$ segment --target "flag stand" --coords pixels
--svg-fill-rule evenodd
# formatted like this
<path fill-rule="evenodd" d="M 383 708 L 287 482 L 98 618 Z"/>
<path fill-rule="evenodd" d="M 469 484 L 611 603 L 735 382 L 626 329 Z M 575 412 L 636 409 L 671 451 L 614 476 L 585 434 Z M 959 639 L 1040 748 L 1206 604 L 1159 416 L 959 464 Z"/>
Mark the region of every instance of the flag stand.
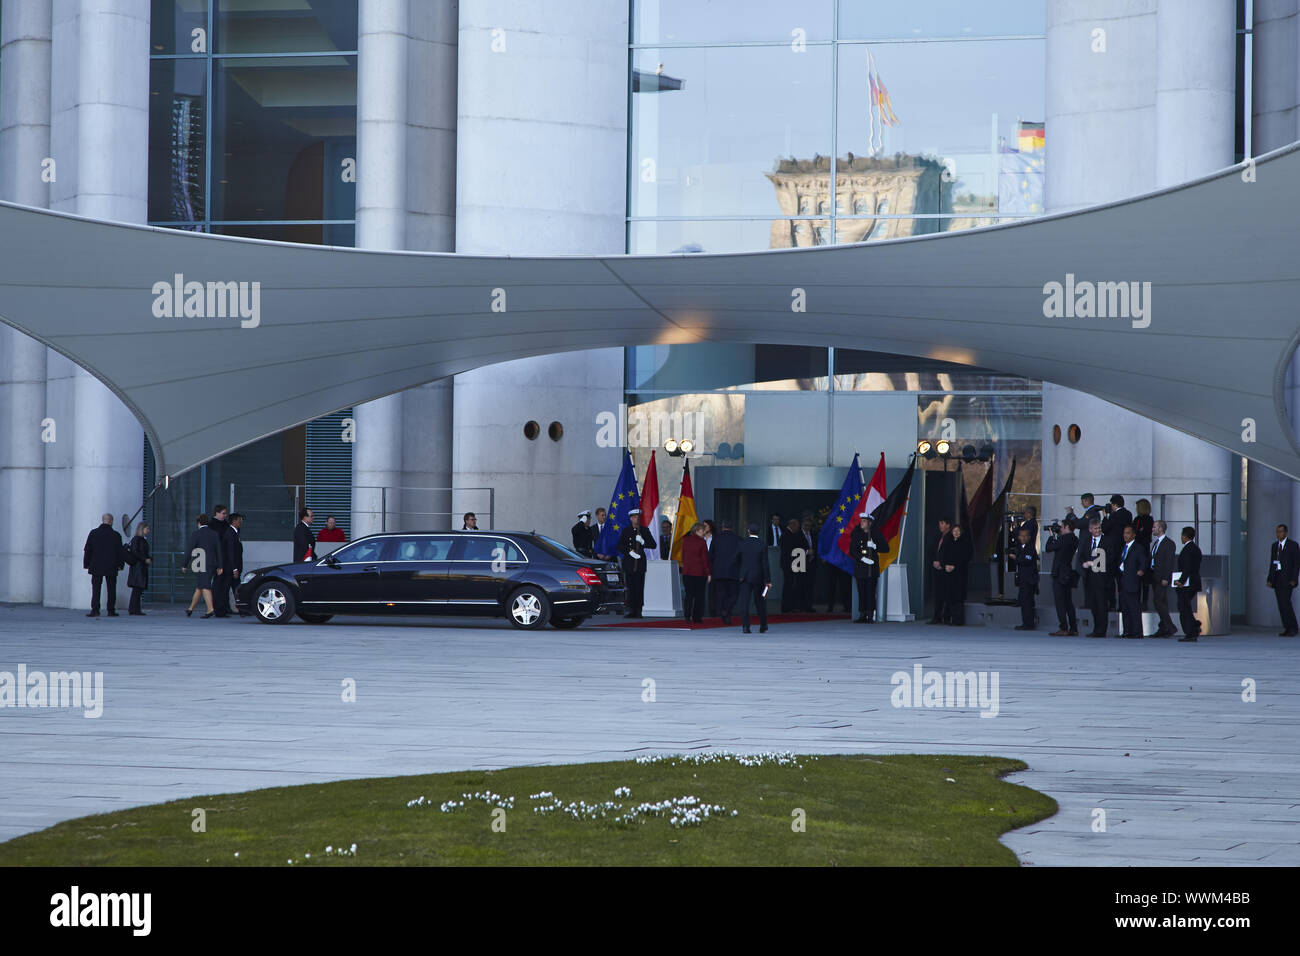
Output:
<path fill-rule="evenodd" d="M 885 570 L 883 594 L 884 619 L 890 621 L 909 622 L 915 620 L 915 615 L 910 612 L 910 596 L 908 583 L 907 566 L 896 560 Z M 900 526 L 898 551 L 901 558 L 902 547 L 905 537 L 907 514 L 905 509 Z"/>

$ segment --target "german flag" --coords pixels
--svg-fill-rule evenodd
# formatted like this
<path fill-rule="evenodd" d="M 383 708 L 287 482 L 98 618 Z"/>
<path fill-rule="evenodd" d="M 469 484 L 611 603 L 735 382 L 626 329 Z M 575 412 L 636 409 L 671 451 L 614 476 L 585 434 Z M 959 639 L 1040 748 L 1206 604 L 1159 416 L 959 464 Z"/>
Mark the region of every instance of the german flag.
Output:
<path fill-rule="evenodd" d="M 693 495 L 693 491 L 689 473 L 689 461 L 684 459 L 684 470 L 680 489 L 679 500 L 673 528 L 670 559 L 680 563 L 683 559 L 682 550 L 683 540 L 698 521 Z"/>
<path fill-rule="evenodd" d="M 1018 150 L 1022 153 L 1042 151 L 1045 145 L 1045 126 L 1043 122 L 1033 122 L 1021 121 L 1018 128 Z"/>
<path fill-rule="evenodd" d="M 910 495 L 910 489 L 915 469 L 916 459 L 914 455 L 907 472 L 885 499 L 872 513 L 873 525 L 889 543 L 889 551 L 879 557 L 881 574 L 899 557 L 903 523 Z"/>

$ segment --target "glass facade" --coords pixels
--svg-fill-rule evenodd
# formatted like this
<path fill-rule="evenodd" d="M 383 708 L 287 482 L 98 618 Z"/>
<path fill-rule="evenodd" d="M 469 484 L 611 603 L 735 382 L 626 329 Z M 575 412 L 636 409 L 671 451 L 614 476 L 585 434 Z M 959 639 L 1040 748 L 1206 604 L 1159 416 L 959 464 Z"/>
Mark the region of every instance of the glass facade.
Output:
<path fill-rule="evenodd" d="M 223 235 L 312 244 L 354 246 L 358 0 L 152 0 L 151 21 L 148 218 L 152 225 Z M 193 578 L 180 572 L 184 548 L 196 516 L 222 502 L 247 515 L 243 535 L 247 543 L 290 540 L 298 506 L 305 501 L 321 515 L 336 513 L 345 529 L 350 523 L 350 487 L 336 487 L 340 467 L 350 474 L 350 444 L 327 455 L 331 468 L 312 468 L 322 456 L 310 453 L 313 423 L 272 436 L 221 457 L 169 482 L 149 499 L 144 517 L 152 524 L 155 558 L 150 598 L 155 601 L 188 600 Z M 340 430 L 334 416 L 321 420 L 334 435 Z"/>
<path fill-rule="evenodd" d="M 904 5 L 862 0 L 817 0 L 796 5 L 772 0 L 632 0 L 631 13 L 627 250 L 634 254 L 739 252 L 904 238 L 1015 221 L 1044 212 L 1046 4 L 1040 0 L 922 0 Z M 640 470 L 670 430 L 693 437 L 706 465 L 745 465 L 745 412 L 756 392 L 815 392 L 862 397 L 901 392 L 915 393 L 917 438 L 949 437 L 956 448 L 995 446 L 1000 479 L 1016 458 L 1016 489 L 1037 493 L 1041 485 L 1041 383 L 988 370 L 911 357 L 841 349 L 719 344 L 639 347 L 626 350 L 628 441 Z M 821 458 L 790 464 L 844 466 Z M 942 469 L 937 458 L 923 467 Z"/>

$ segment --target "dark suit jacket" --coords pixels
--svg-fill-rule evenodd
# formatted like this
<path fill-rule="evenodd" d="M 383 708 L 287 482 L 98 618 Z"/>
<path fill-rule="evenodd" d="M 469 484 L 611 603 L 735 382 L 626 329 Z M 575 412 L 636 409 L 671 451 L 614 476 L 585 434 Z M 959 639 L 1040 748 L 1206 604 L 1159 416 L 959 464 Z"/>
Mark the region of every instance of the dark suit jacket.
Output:
<path fill-rule="evenodd" d="M 1103 538 L 1107 541 L 1108 566 L 1118 573 L 1119 554 L 1123 549 L 1124 544 L 1122 531 L 1125 526 L 1133 523 L 1132 514 L 1125 508 L 1120 507 L 1112 511 L 1110 515 L 1103 518 L 1101 529 Z"/>
<path fill-rule="evenodd" d="M 579 520 L 571 529 L 571 533 L 574 550 L 580 555 L 593 557 L 592 545 L 593 541 L 590 532 L 590 527 Z"/>
<path fill-rule="evenodd" d="M 713 538 L 710 549 L 710 557 L 714 579 L 738 580 L 740 576 L 740 548 L 741 540 L 733 531 L 719 531 Z"/>
<path fill-rule="evenodd" d="M 655 548 L 657 544 L 648 527 L 644 527 L 637 525 L 628 525 L 621 530 L 618 543 L 618 550 L 621 557 L 621 564 L 626 574 L 635 571 L 644 572 L 647 566 L 646 550 Z M 630 551 L 635 551 L 641 556 L 635 559 L 629 555 Z M 640 544 L 635 540 L 637 535 L 641 536 L 643 540 Z"/>
<path fill-rule="evenodd" d="M 200 575 L 213 575 L 219 568 L 225 570 L 223 542 L 210 524 L 197 528 L 191 535 L 184 560 L 186 569 Z M 202 551 L 204 555 L 203 571 L 194 571 L 195 551 Z"/>
<path fill-rule="evenodd" d="M 1300 544 L 1288 537 L 1279 557 L 1279 542 L 1273 542 L 1270 552 L 1268 583 L 1276 587 L 1291 587 L 1297 580 L 1297 574 L 1300 569 Z M 1273 561 L 1281 561 L 1281 570 L 1274 567 Z"/>
<path fill-rule="evenodd" d="M 767 559 L 766 548 L 762 540 L 756 537 L 747 536 L 739 540 L 738 549 L 738 576 L 741 581 L 759 587 L 769 583 L 771 578 Z"/>
<path fill-rule="evenodd" d="M 225 539 L 227 565 L 223 565 L 226 575 L 237 576 L 243 569 L 243 553 L 242 540 L 239 532 L 234 527 L 227 525 L 227 531 Z"/>
<path fill-rule="evenodd" d="M 1015 584 L 1019 587 L 1037 587 L 1039 578 L 1037 553 L 1032 544 L 1024 545 L 1017 541 L 1014 545 L 1013 554 L 1015 561 Z"/>
<path fill-rule="evenodd" d="M 102 524 L 89 533 L 83 550 L 83 568 L 94 574 L 107 575 L 115 575 L 124 565 L 122 536 L 110 525 Z"/>
<path fill-rule="evenodd" d="M 1036 519 L 1026 519 L 1020 526 L 1015 529 L 1017 534 L 1020 528 L 1028 528 L 1030 535 L 1030 545 L 1037 554 L 1039 531 L 1039 525 Z"/>
<path fill-rule="evenodd" d="M 932 531 L 930 549 L 928 561 L 928 565 L 933 572 L 933 562 L 937 560 L 941 565 L 939 573 L 943 573 L 942 566 L 951 563 L 951 553 L 953 542 L 951 532 L 947 533 L 936 539 Z M 969 529 L 963 529 L 967 536 L 969 536 Z"/>
<path fill-rule="evenodd" d="M 134 560 L 128 573 L 127 585 L 131 588 L 147 588 L 149 579 L 149 567 L 147 560 L 151 555 L 150 547 L 146 538 L 136 534 L 131 540 L 128 546 L 128 551 Z"/>
<path fill-rule="evenodd" d="M 790 572 L 793 566 L 794 552 L 799 549 L 805 549 L 806 545 L 801 531 L 791 531 L 787 529 L 782 534 L 780 541 L 780 559 L 783 572 Z M 808 559 L 805 555 L 804 564 L 805 570 L 808 566 Z"/>
<path fill-rule="evenodd" d="M 1163 581 L 1172 581 L 1171 576 L 1177 565 L 1176 549 L 1174 543 L 1166 534 L 1159 545 L 1153 549 L 1150 555 L 1150 563 L 1152 580 L 1156 585 Z"/>
<path fill-rule="evenodd" d="M 880 556 L 889 552 L 889 542 L 873 527 L 869 537 L 860 524 L 852 530 L 848 555 L 854 565 L 854 578 L 875 579 L 880 575 Z M 862 558 L 869 558 L 874 563 L 866 564 Z M 869 541 L 875 544 L 875 549 L 868 547 Z"/>
<path fill-rule="evenodd" d="M 1079 538 L 1074 534 L 1061 533 L 1048 539 L 1044 547 L 1045 553 L 1053 553 L 1053 561 L 1050 573 L 1050 579 L 1072 587 L 1077 573 L 1075 566 L 1075 556 L 1079 546 Z"/>
<path fill-rule="evenodd" d="M 1199 592 L 1202 587 L 1200 575 L 1201 551 L 1195 541 L 1190 541 L 1184 545 L 1177 558 L 1177 570 L 1182 572 L 1184 584 L 1187 590 L 1193 593 Z"/>
<path fill-rule="evenodd" d="M 769 524 L 766 530 L 766 537 L 765 542 L 766 546 L 779 546 L 781 537 L 787 532 L 784 526 L 777 527 Z"/>
<path fill-rule="evenodd" d="M 308 526 L 300 519 L 294 529 L 293 540 L 293 563 L 300 563 L 308 559 L 305 556 L 310 549 L 314 556 L 315 537 Z"/>
<path fill-rule="evenodd" d="M 1115 570 L 1120 579 L 1121 590 L 1127 593 L 1137 593 L 1140 589 L 1141 576 L 1148 576 L 1150 572 L 1150 556 L 1145 546 L 1135 540 L 1128 546 L 1127 555 L 1125 557 L 1125 545 L 1122 541 L 1116 557 Z"/>
<path fill-rule="evenodd" d="M 1095 573 L 1091 569 L 1083 567 L 1084 562 L 1094 560 L 1092 535 L 1088 533 L 1079 533 L 1077 546 L 1074 561 L 1074 570 L 1080 574 L 1085 585 L 1089 582 L 1091 574 Z M 1100 537 L 1097 546 L 1105 552 L 1105 539 Z M 1112 567 L 1109 561 L 1109 554 L 1105 554 L 1108 570 Z"/>

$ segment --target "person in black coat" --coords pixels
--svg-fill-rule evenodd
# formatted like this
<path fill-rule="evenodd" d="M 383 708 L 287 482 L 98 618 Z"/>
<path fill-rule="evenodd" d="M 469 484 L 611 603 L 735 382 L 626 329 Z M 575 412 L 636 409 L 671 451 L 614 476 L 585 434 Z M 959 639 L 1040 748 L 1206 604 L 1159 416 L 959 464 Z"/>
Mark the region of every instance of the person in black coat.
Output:
<path fill-rule="evenodd" d="M 190 537 L 185 557 L 186 569 L 196 576 L 195 590 L 186 613 L 190 617 L 201 597 L 205 603 L 208 612 L 202 617 L 209 618 L 215 616 L 213 588 L 223 569 L 222 562 L 223 555 L 221 538 L 208 522 L 208 516 L 200 514 L 197 520 L 197 527 Z"/>
<path fill-rule="evenodd" d="M 1181 538 L 1183 546 L 1177 557 L 1177 570 L 1181 573 L 1176 589 L 1181 628 L 1184 636 L 1179 638 L 1179 642 L 1196 642 L 1200 632 L 1200 622 L 1195 616 L 1194 606 L 1195 596 L 1202 588 L 1200 575 L 1201 551 L 1195 541 L 1195 527 L 1187 526 L 1182 529 Z"/>
<path fill-rule="evenodd" d="M 756 609 L 761 633 L 768 631 L 765 591 L 771 582 L 766 549 L 763 540 L 758 537 L 759 529 L 757 524 L 749 524 L 747 536 L 738 542 L 738 559 L 739 597 L 741 612 L 742 633 L 750 635 L 750 606 L 752 601 Z"/>
<path fill-rule="evenodd" d="M 594 557 L 590 527 L 591 512 L 587 509 L 578 514 L 578 519 L 571 529 L 571 534 L 574 552 L 586 557 Z"/>
<path fill-rule="evenodd" d="M 951 548 L 951 520 L 945 516 L 938 520 L 938 537 L 933 540 L 930 553 L 930 562 L 934 603 L 934 612 L 929 624 L 943 624 L 948 618 L 946 606 L 950 589 L 950 584 L 945 567 L 949 562 L 949 552 Z"/>
<path fill-rule="evenodd" d="M 307 508 L 301 508 L 299 512 L 299 521 L 294 530 L 293 539 L 293 552 L 292 563 L 300 563 L 312 560 L 314 556 L 315 537 L 310 528 L 313 517 L 312 511 Z"/>
<path fill-rule="evenodd" d="M 129 615 L 141 616 L 145 613 L 141 609 L 141 597 L 149 582 L 149 567 L 151 563 L 151 550 L 147 539 L 150 528 L 147 523 L 140 523 L 128 546 L 128 551 L 132 558 L 127 581 L 131 592 L 128 610 Z"/>
<path fill-rule="evenodd" d="M 973 556 L 973 543 L 970 535 L 966 534 L 960 525 L 953 524 L 950 531 L 951 541 L 947 553 L 947 563 L 943 567 L 944 574 L 947 575 L 946 610 L 946 623 L 955 626 L 964 626 L 964 605 L 967 595 L 969 566 Z"/>
<path fill-rule="evenodd" d="M 644 601 L 644 587 L 647 565 L 646 551 L 657 546 L 648 528 L 644 526 L 641 509 L 634 509 L 629 512 L 632 522 L 621 530 L 617 546 L 621 559 L 621 565 L 626 585 L 626 618 L 641 618 Z"/>
<path fill-rule="evenodd" d="M 1020 527 L 1026 528 L 1030 534 L 1030 544 L 1037 555 L 1039 532 L 1039 528 L 1037 508 L 1033 506 L 1028 506 L 1025 510 L 1025 518 L 1017 528 L 1017 534 Z"/>
<path fill-rule="evenodd" d="M 1052 527 L 1052 533 L 1044 548 L 1045 552 L 1054 555 L 1050 575 L 1055 605 L 1058 616 L 1058 630 L 1050 636 L 1077 636 L 1077 613 L 1073 601 L 1073 588 L 1077 579 L 1075 568 L 1075 556 L 1079 543 L 1070 520 L 1066 520 Z"/>
<path fill-rule="evenodd" d="M 856 623 L 871 623 L 875 621 L 876 609 L 876 589 L 880 574 L 879 556 L 889 552 L 889 543 L 874 527 L 874 521 L 868 512 L 862 511 L 859 515 L 859 525 L 852 531 L 848 555 L 854 566 L 854 575 L 857 585 L 860 612 Z"/>
<path fill-rule="evenodd" d="M 1279 636 L 1289 637 L 1297 635 L 1297 619 L 1292 604 L 1292 592 L 1297 586 L 1297 578 L 1300 573 L 1300 545 L 1289 539 L 1289 530 L 1286 524 L 1278 524 L 1275 530 L 1277 540 L 1271 547 L 1267 586 L 1273 589 L 1283 626 Z"/>
<path fill-rule="evenodd" d="M 1176 631 L 1169 613 L 1169 600 L 1172 577 L 1177 565 L 1176 549 L 1173 542 L 1167 535 L 1167 524 L 1163 521 L 1153 521 L 1151 525 L 1151 537 L 1149 543 L 1141 540 L 1141 528 L 1135 523 L 1135 539 L 1148 548 L 1150 556 L 1150 574 L 1144 577 L 1141 594 L 1143 598 L 1149 589 L 1153 605 L 1159 620 L 1158 628 L 1154 636 L 1163 638 L 1172 636 Z M 1144 600 L 1139 604 L 1145 608 Z"/>
<path fill-rule="evenodd" d="M 101 525 L 89 532 L 83 551 L 83 567 L 92 578 L 91 611 L 85 616 L 96 617 L 100 615 L 100 594 L 101 582 L 106 585 L 107 599 L 107 616 L 118 616 L 116 610 L 116 581 L 118 573 L 124 565 L 124 547 L 121 535 L 112 527 L 113 515 L 106 513 L 102 516 Z"/>
<path fill-rule="evenodd" d="M 216 617 L 223 618 L 230 616 L 231 599 L 234 586 L 232 579 L 233 569 L 230 561 L 232 548 L 230 524 L 228 520 L 229 510 L 224 504 L 218 504 L 213 507 L 209 521 L 209 525 L 221 541 L 223 560 L 221 573 L 214 578 L 213 587 L 213 597 Z"/>
<path fill-rule="evenodd" d="M 783 613 L 799 610 L 804 592 L 804 582 L 807 572 L 808 560 L 804 550 L 804 540 L 799 530 L 799 521 L 793 518 L 788 521 L 779 541 L 780 560 L 783 582 L 780 608 Z"/>
<path fill-rule="evenodd" d="M 1112 579 L 1106 551 L 1100 529 L 1101 521 L 1093 517 L 1086 533 L 1082 534 L 1076 551 L 1075 568 L 1082 577 L 1086 605 L 1093 618 L 1093 629 L 1087 637 L 1098 638 L 1106 637 L 1109 622 L 1107 597 Z"/>
<path fill-rule="evenodd" d="M 242 526 L 245 516 L 239 512 L 229 515 L 226 554 L 226 575 L 231 591 L 231 606 L 234 606 L 234 589 L 238 587 L 243 570 Z M 243 611 L 240 616 L 248 616 L 251 612 Z"/>
<path fill-rule="evenodd" d="M 739 588 L 740 550 L 741 539 L 733 532 L 731 520 L 722 519 L 720 530 L 714 537 L 710 546 L 710 562 L 718 612 L 724 625 L 731 625 L 731 615 L 736 603 Z"/>
<path fill-rule="evenodd" d="M 1094 518 L 1101 521 L 1105 516 L 1100 505 L 1095 504 L 1095 496 L 1090 493 L 1085 493 L 1080 496 L 1080 503 L 1084 513 L 1076 515 L 1073 506 L 1067 506 L 1067 510 L 1061 521 L 1070 520 L 1081 539 L 1088 531 L 1091 522 Z"/>
<path fill-rule="evenodd" d="M 1018 630 L 1034 630 L 1036 617 L 1035 598 L 1038 588 L 1039 573 L 1038 566 L 1038 555 L 1030 540 L 1028 529 L 1022 526 L 1018 533 L 1018 540 L 1013 549 L 1013 556 L 1015 564 L 1015 577 L 1014 582 L 1018 588 L 1018 601 L 1022 615 L 1022 623 L 1014 628 Z"/>
<path fill-rule="evenodd" d="M 1119 554 L 1124 544 L 1123 527 L 1133 524 L 1133 516 L 1124 506 L 1123 495 L 1113 494 L 1106 508 L 1106 516 L 1102 522 L 1102 534 L 1107 552 L 1107 565 L 1112 571 L 1113 585 L 1108 595 L 1108 603 L 1112 609 L 1117 606 L 1116 595 L 1121 586 L 1119 579 Z"/>
<path fill-rule="evenodd" d="M 1142 638 L 1144 629 L 1141 618 L 1140 599 L 1141 579 L 1150 573 L 1150 556 L 1145 547 L 1136 541 L 1135 527 L 1131 523 L 1124 526 L 1122 544 L 1118 557 L 1118 577 L 1121 595 L 1122 638 Z"/>

